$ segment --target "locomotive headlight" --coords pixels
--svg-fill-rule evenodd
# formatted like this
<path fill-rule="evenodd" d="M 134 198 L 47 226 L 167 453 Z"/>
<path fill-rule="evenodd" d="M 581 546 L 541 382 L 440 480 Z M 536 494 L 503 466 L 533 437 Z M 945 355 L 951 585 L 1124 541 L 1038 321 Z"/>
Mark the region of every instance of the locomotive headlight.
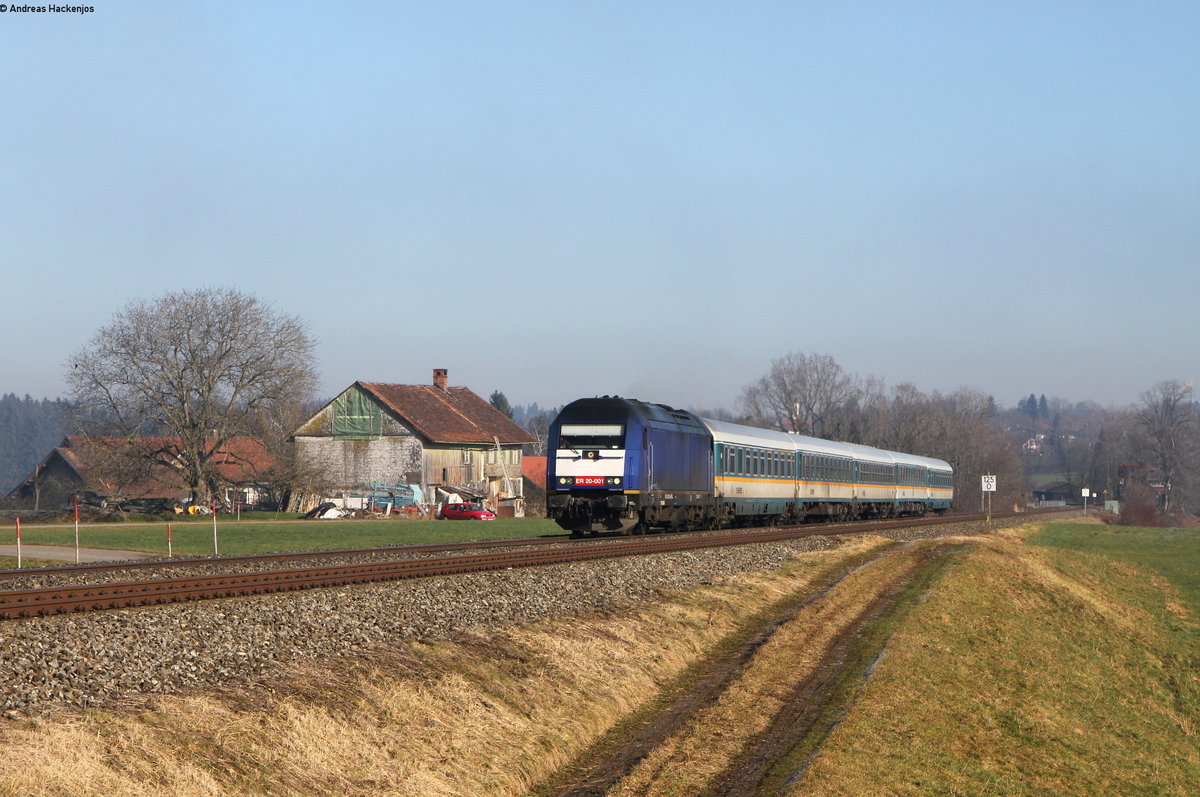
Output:
<path fill-rule="evenodd" d="M 613 486 L 619 486 L 622 482 L 621 477 L 610 477 L 606 480 L 608 485 Z"/>
<path fill-rule="evenodd" d="M 558 481 L 560 485 L 567 485 L 570 481 L 571 480 L 567 477 L 560 477 Z"/>

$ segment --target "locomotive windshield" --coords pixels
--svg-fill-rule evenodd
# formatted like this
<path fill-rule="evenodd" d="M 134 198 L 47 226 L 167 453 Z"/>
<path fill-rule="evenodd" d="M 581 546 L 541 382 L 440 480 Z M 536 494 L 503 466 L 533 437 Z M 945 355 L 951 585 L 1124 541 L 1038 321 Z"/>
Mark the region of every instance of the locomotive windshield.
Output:
<path fill-rule="evenodd" d="M 559 449 L 624 449 L 624 426 L 620 424 L 562 424 L 560 432 Z"/>

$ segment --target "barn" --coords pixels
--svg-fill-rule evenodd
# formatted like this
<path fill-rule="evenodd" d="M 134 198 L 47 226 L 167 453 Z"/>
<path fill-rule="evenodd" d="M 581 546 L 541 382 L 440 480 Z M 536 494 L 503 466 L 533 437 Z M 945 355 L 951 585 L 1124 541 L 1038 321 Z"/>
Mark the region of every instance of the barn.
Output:
<path fill-rule="evenodd" d="M 356 381 L 295 430 L 292 436 L 298 465 L 321 475 L 323 481 L 341 491 L 377 491 L 391 485 L 418 485 L 427 503 L 441 502 L 453 495 L 479 499 L 502 515 L 523 516 L 522 446 L 535 438 L 467 387 L 449 386 L 447 369 L 434 369 L 432 385 L 409 385 Z"/>
<path fill-rule="evenodd" d="M 5 499 L 7 503 L 37 509 L 59 508 L 74 502 L 122 502 L 135 501 L 183 504 L 189 501 L 191 493 L 181 474 L 183 444 L 179 438 L 134 438 L 66 436 Z M 260 441 L 239 436 L 226 441 L 213 454 L 214 471 L 219 483 L 213 499 L 226 506 L 258 504 L 268 498 L 274 460 Z"/>

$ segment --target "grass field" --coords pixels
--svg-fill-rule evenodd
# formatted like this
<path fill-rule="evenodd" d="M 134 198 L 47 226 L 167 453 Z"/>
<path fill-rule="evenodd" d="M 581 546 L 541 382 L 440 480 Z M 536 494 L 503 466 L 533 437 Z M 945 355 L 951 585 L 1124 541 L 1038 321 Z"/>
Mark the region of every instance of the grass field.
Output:
<path fill-rule="evenodd" d="M 64 562 L 23 557 L 21 563 L 23 568 L 39 567 L 46 566 L 61 566 Z M 8 570 L 17 568 L 17 557 L 0 556 L 0 570 Z"/>
<path fill-rule="evenodd" d="M 1051 523 L 1022 542 L 988 542 L 953 568 L 893 638 L 850 714 L 840 723 L 799 785 L 804 794 L 981 794 L 1192 795 L 1200 788 L 1200 627 L 1196 620 L 1200 535 L 1174 530 L 1116 528 L 1084 523 Z"/>
<path fill-rule="evenodd" d="M 1133 565 L 1163 577 L 1177 589 L 1193 613 L 1200 615 L 1200 531 L 1192 529 L 1133 528 L 1092 524 L 1048 523 L 1041 531 L 1031 537 L 1030 542 L 1040 546 L 1097 554 Z"/>
<path fill-rule="evenodd" d="M 219 516 L 217 522 L 217 544 L 221 555 L 234 555 L 303 550 L 318 550 L 527 537 L 564 533 L 554 522 L 539 518 L 500 518 L 488 522 L 417 520 L 229 520 Z M 145 523 L 80 525 L 80 544 L 85 547 L 134 550 L 159 553 L 167 553 L 167 521 Z M 213 523 L 211 518 L 171 523 L 172 549 L 176 555 L 209 555 L 213 553 Z M 74 527 L 44 527 L 23 525 L 22 541 L 27 544 L 74 546 Z M 0 543 L 15 543 L 15 526 L 0 532 Z"/>

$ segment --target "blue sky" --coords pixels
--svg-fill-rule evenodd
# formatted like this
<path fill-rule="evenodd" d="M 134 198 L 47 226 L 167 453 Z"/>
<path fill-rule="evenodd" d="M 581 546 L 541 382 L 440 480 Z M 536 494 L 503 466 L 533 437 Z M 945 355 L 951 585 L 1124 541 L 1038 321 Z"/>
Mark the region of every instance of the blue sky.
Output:
<path fill-rule="evenodd" d="M 329 396 L 354 381 L 426 382 L 435 366 L 485 396 L 499 388 L 515 403 L 560 404 L 580 396 L 614 393 L 691 407 L 731 407 L 742 389 L 790 351 L 830 354 L 849 371 L 941 392 L 973 386 L 1009 405 L 1030 393 L 1126 405 L 1159 380 L 1200 376 L 1200 6 L 1193 2 L 646 3 L 150 2 L 90 0 L 93 14 L 0 13 L 0 285 L 0 392 L 60 396 L 66 359 L 131 300 L 191 287 L 234 286 L 305 320 L 318 343 L 319 393 Z"/>

